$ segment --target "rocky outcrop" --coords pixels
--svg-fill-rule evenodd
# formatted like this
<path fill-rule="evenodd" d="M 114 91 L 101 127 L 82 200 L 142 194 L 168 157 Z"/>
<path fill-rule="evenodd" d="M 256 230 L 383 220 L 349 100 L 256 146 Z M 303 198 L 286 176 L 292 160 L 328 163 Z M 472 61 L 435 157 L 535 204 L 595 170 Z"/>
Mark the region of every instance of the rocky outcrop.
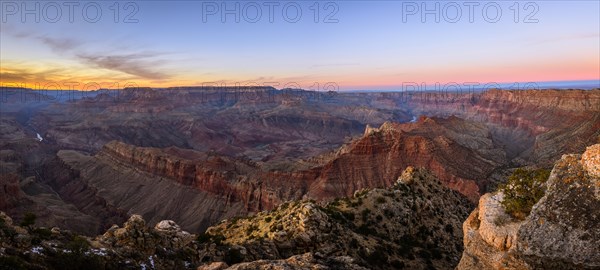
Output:
<path fill-rule="evenodd" d="M 511 221 L 509 215 L 505 213 L 503 208 L 500 203 L 503 197 L 502 193 L 491 194 L 489 193 L 484 195 L 480 198 L 478 208 L 474 210 L 463 224 L 464 243 L 465 249 L 457 269 L 527 269 L 528 265 L 519 259 L 515 258 L 517 233 L 523 222 Z"/>
<path fill-rule="evenodd" d="M 600 177 L 600 144 L 599 144 L 588 147 L 587 150 L 583 153 L 581 161 L 583 168 L 586 171 L 593 177 Z"/>
<path fill-rule="evenodd" d="M 7 269 L 177 269 L 188 269 L 200 264 L 198 257 L 198 248 L 194 235 L 181 230 L 173 221 L 167 220 L 159 222 L 155 228 L 148 227 L 142 217 L 138 215 L 133 215 L 120 227 L 115 225 L 102 235 L 92 238 L 85 237 L 56 227 L 50 229 L 30 225 L 26 228 L 14 225 L 11 218 L 0 212 L 0 265 Z"/>
<path fill-rule="evenodd" d="M 218 270 L 222 269 L 233 270 L 290 270 L 313 269 L 333 270 L 334 269 L 361 270 L 366 270 L 368 268 L 357 265 L 352 258 L 347 256 L 331 257 L 324 256 L 318 253 L 307 253 L 305 254 L 292 256 L 286 259 L 276 260 L 260 260 L 252 262 L 242 263 L 236 264 L 230 267 L 221 262 L 214 263 L 210 265 L 198 267 L 198 270 Z"/>
<path fill-rule="evenodd" d="M 316 182 L 310 186 L 309 196 L 317 198 L 331 196 L 348 196 L 353 192 L 362 188 L 391 186 L 391 179 L 397 179 L 407 166 L 425 167 L 434 172 L 445 185 L 466 195 L 475 202 L 479 196 L 479 192 L 486 189 L 491 175 L 495 169 L 506 163 L 506 158 L 502 150 L 495 145 L 491 138 L 490 132 L 484 125 L 452 117 L 446 119 L 422 117 L 416 122 L 403 124 L 384 123 L 380 128 L 368 128 L 363 137 L 338 150 L 337 156 L 324 164 Z"/>
<path fill-rule="evenodd" d="M 285 203 L 272 212 L 262 212 L 250 217 L 228 219 L 198 235 L 185 232 L 172 220 L 159 221 L 155 226 L 149 227 L 141 215 L 132 215 L 121 227 L 114 225 L 102 235 L 92 238 L 83 237 L 57 228 L 49 229 L 31 226 L 26 229 L 13 225 L 10 218 L 0 212 L 0 262 L 15 268 L 28 268 L 43 269 L 47 268 L 126 269 L 134 268 L 157 269 L 253 269 L 380 269 L 400 268 L 423 269 L 429 268 L 446 269 L 457 263 L 462 249 L 461 244 L 460 222 L 467 216 L 467 198 L 445 187 L 429 172 L 411 167 L 404 172 L 393 187 L 386 189 L 361 190 L 349 198 L 341 198 L 330 203 L 318 203 L 306 200 Z"/>
<path fill-rule="evenodd" d="M 157 223 L 154 229 L 148 228 L 143 218 L 139 215 L 133 215 L 124 223 L 122 229 L 115 224 L 101 236 L 95 238 L 100 244 L 99 246 L 107 248 L 126 249 L 127 253 L 140 252 L 146 255 L 151 255 L 156 253 L 158 248 L 163 248 L 173 250 L 183 249 L 189 245 L 195 240 L 195 236 L 183 230 L 173 220 L 164 220 Z"/>
<path fill-rule="evenodd" d="M 556 163 L 548 180 L 546 193 L 534 206 L 529 216 L 523 221 L 513 221 L 505 213 L 499 202 L 502 198 L 502 193 L 484 195 L 480 200 L 479 206 L 463 224 L 465 250 L 458 269 L 594 269 L 600 268 L 600 186 L 600 178 L 597 174 L 600 145 L 589 146 L 583 155 L 565 155 Z"/>
<path fill-rule="evenodd" d="M 346 256 L 353 257 L 357 264 L 372 269 L 384 269 L 404 267 L 415 269 L 434 267 L 441 269 L 449 268 L 449 264 L 457 264 L 460 251 L 460 224 L 462 219 L 466 217 L 468 203 L 465 197 L 445 187 L 430 173 L 422 169 L 415 169 L 409 166 L 391 189 L 358 190 L 352 197 L 336 200 L 327 204 L 319 204 L 309 201 L 285 203 L 271 212 L 262 212 L 250 217 L 227 220 L 207 230 L 207 237 L 214 239 L 222 239 L 223 243 L 236 247 L 244 261 L 253 261 L 262 259 L 277 260 L 309 252 L 331 258 Z M 208 248 L 204 256 L 214 258 L 216 253 Z"/>

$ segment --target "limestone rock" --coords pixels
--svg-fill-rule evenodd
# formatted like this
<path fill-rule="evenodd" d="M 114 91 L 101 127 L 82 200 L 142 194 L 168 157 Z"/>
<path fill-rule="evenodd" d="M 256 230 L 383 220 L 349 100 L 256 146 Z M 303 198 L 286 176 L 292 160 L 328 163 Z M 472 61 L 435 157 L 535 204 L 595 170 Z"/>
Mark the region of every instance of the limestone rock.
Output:
<path fill-rule="evenodd" d="M 583 153 L 582 157 L 582 161 L 583 167 L 590 175 L 596 177 L 600 177 L 600 144 L 596 144 L 587 148 L 587 150 Z"/>
<path fill-rule="evenodd" d="M 590 146 L 584 155 L 564 155 L 555 165 L 549 178 L 546 183 L 547 189 L 544 196 L 534 205 L 530 214 L 526 219 L 520 222 L 507 221 L 504 212 L 498 202 L 503 198 L 501 193 L 483 195 L 479 205 L 463 225 L 465 250 L 457 269 L 600 269 L 600 196 L 598 196 L 598 183 L 600 179 L 594 173 L 600 157 L 600 145 Z"/>
<path fill-rule="evenodd" d="M 591 176 L 585 173 L 584 168 L 587 161 L 589 170 L 591 161 L 600 159 L 599 145 L 594 145 L 590 154 L 590 147 L 584 159 L 577 155 L 567 155 L 557 162 L 547 183 L 548 189 L 545 195 L 533 208 L 531 213 L 519 230 L 518 238 L 519 250 L 524 260 L 534 268 L 573 269 L 600 269 L 600 196 L 598 196 L 598 184 L 600 180 L 598 176 Z"/>
<path fill-rule="evenodd" d="M 499 220 L 498 217 L 504 217 L 507 215 L 499 204 L 502 194 L 497 194 L 493 195 L 488 193 L 481 197 L 479 203 L 479 207 L 472 212 L 463 224 L 464 243 L 465 249 L 457 269 L 530 269 L 530 267 L 514 257 L 516 245 L 515 241 L 518 229 L 521 223 L 508 220 L 506 224 L 497 224 Z"/>
<path fill-rule="evenodd" d="M 196 269 L 199 270 L 223 270 L 228 268 L 228 266 L 226 263 L 222 262 L 214 262 L 209 264 L 200 266 Z"/>

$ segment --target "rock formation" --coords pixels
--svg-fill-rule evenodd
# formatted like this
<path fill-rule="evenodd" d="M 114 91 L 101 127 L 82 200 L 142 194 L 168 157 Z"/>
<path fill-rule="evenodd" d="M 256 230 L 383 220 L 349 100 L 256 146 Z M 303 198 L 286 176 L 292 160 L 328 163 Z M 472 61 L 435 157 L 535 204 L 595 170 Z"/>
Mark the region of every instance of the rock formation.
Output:
<path fill-rule="evenodd" d="M 131 214 L 139 214 L 151 224 L 167 219 L 176 221 L 185 230 L 199 232 L 221 220 L 271 209 L 288 200 L 314 199 L 320 202 L 351 195 L 360 189 L 390 187 L 407 166 L 427 167 L 447 186 L 460 192 L 476 203 L 479 195 L 494 189 L 512 168 L 528 165 L 550 166 L 562 154 L 580 150 L 600 139 L 599 90 L 488 91 L 473 93 L 328 93 L 266 87 L 220 88 L 211 87 L 156 89 L 148 88 L 69 93 L 84 96 L 74 100 L 34 91 L 9 90 L 0 109 L 0 189 L 0 207 L 19 220 L 27 211 L 38 214 L 38 224 L 49 227 L 58 226 L 89 235 L 96 234 L 125 221 Z M 45 140 L 36 140 L 36 132 Z"/>
<path fill-rule="evenodd" d="M 600 265 L 600 207 L 600 178 L 598 174 L 600 153 L 600 144 L 588 147 L 584 155 L 565 155 L 556 163 L 546 184 L 547 188 L 544 196 L 534 206 L 529 216 L 524 221 L 513 221 L 505 213 L 499 202 L 502 198 L 502 193 L 486 194 L 480 199 L 478 209 L 472 212 L 463 225 L 465 250 L 457 269 L 598 269 Z"/>
<path fill-rule="evenodd" d="M 309 252 L 332 258 L 349 255 L 358 264 L 371 269 L 387 269 L 391 267 L 424 268 L 428 266 L 443 269 L 458 262 L 458 257 L 462 248 L 456 240 L 460 240 L 459 224 L 465 217 L 468 203 L 465 197 L 445 187 L 430 173 L 422 169 L 408 167 L 397 182 L 391 189 L 375 189 L 358 191 L 352 197 L 339 199 L 327 204 L 318 204 L 309 201 L 284 203 L 272 212 L 262 212 L 252 217 L 227 220 L 206 230 L 206 238 L 219 239 L 224 243 L 236 246 L 242 259 L 251 261 L 263 259 L 275 260 Z M 208 248 L 205 256 L 214 259 L 214 252 Z"/>
<path fill-rule="evenodd" d="M 354 196 L 320 204 L 308 200 L 287 202 L 271 212 L 262 212 L 253 216 L 228 219 L 210 228 L 204 233 L 196 235 L 183 231 L 173 220 L 164 220 L 149 228 L 141 215 L 132 215 L 121 227 L 114 225 L 102 235 L 90 238 L 77 235 L 65 230 L 15 226 L 8 216 L 0 213 L 0 264 L 15 268 L 62 268 L 112 269 L 133 268 L 158 269 L 278 269 L 370 269 L 408 268 L 419 269 L 431 268 L 446 269 L 457 263 L 462 249 L 460 224 L 467 214 L 467 198 L 445 187 L 430 173 L 424 170 L 410 167 L 400 177 L 394 187 L 359 191 Z"/>
<path fill-rule="evenodd" d="M 384 123 L 379 129 L 372 128 L 366 135 L 319 159 L 306 161 L 304 167 L 293 170 L 275 170 L 247 160 L 214 154 L 210 155 L 190 149 L 137 147 L 119 142 L 109 142 L 95 157 L 73 151 L 60 151 L 55 161 L 46 166 L 46 179 L 54 179 L 48 183 L 69 202 L 100 218 L 101 230 L 124 219 L 122 212 L 139 213 L 152 223 L 166 218 L 176 220 L 187 230 L 196 231 L 202 230 L 223 218 L 272 209 L 284 201 L 306 198 L 325 200 L 351 195 L 359 189 L 391 186 L 407 166 L 430 167 L 445 185 L 466 195 L 474 202 L 479 195 L 479 190 L 484 189 L 495 169 L 506 162 L 502 151 L 493 144 L 489 131 L 484 125 L 466 121 L 453 117 L 443 119 L 422 117 L 417 123 L 403 124 Z M 172 211 L 178 205 L 193 206 L 203 204 L 201 209 L 189 208 Z M 155 189 L 168 189 L 172 192 L 160 195 L 160 201 L 155 194 Z"/>
<path fill-rule="evenodd" d="M 306 254 L 292 256 L 286 259 L 274 260 L 259 260 L 251 262 L 236 264 L 230 267 L 225 262 L 216 262 L 209 265 L 205 265 L 198 267 L 198 270 L 268 270 L 272 269 L 291 270 L 314 269 L 332 270 L 335 269 L 360 270 L 366 270 L 368 268 L 357 265 L 352 258 L 347 256 L 331 257 L 324 256 L 318 253 L 304 253 Z"/>
<path fill-rule="evenodd" d="M 409 93 L 404 93 L 399 97 L 400 103 L 409 108 L 413 115 L 446 116 L 454 115 L 459 117 L 484 123 L 494 130 L 496 139 L 504 143 L 510 158 L 517 157 L 529 160 L 536 164 L 545 163 L 551 164 L 563 154 L 582 152 L 587 144 L 600 142 L 600 89 L 590 90 L 545 90 L 491 90 L 482 92 Z"/>

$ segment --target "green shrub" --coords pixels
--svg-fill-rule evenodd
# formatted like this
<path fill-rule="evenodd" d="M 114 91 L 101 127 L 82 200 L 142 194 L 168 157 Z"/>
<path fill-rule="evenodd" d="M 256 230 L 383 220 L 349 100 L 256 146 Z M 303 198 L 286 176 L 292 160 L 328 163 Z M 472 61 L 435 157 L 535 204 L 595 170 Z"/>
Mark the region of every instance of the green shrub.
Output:
<path fill-rule="evenodd" d="M 28 268 L 26 262 L 22 259 L 18 257 L 14 256 L 9 256 L 3 255 L 0 259 L 0 269 L 23 270 L 29 269 Z"/>
<path fill-rule="evenodd" d="M 376 198 L 376 202 L 377 204 L 381 204 L 386 202 L 386 198 L 384 197 L 380 197 L 382 196 Z"/>
<path fill-rule="evenodd" d="M 83 269 L 95 270 L 98 269 L 106 269 L 101 257 L 93 254 L 87 255 L 81 252 L 68 252 L 58 251 L 48 256 L 47 261 L 51 268 L 52 269 L 70 270 Z"/>
<path fill-rule="evenodd" d="M 354 199 L 350 204 L 351 207 L 357 207 L 362 205 L 363 203 L 363 202 L 362 198 L 359 198 L 354 201 Z"/>
<path fill-rule="evenodd" d="M 406 267 L 404 262 L 400 261 L 395 259 L 390 262 L 391 266 L 395 267 L 393 268 L 396 269 L 404 269 Z"/>
<path fill-rule="evenodd" d="M 243 262 L 244 258 L 244 257 L 239 249 L 231 248 L 224 254 L 223 260 L 229 265 L 231 265 Z"/>
<path fill-rule="evenodd" d="M 377 231 L 369 226 L 368 224 L 362 224 L 362 225 L 358 227 L 355 231 L 356 233 L 367 236 L 370 235 L 376 236 L 377 235 Z"/>
<path fill-rule="evenodd" d="M 365 259 L 371 266 L 375 265 L 376 266 L 380 266 L 384 265 L 388 263 L 388 256 L 386 250 L 381 246 L 377 246 L 373 252 L 369 254 L 368 255 Z"/>
<path fill-rule="evenodd" d="M 28 212 L 26 213 L 25 213 L 24 217 L 20 224 L 21 227 L 29 227 L 34 225 L 37 217 L 36 216 L 34 213 Z"/>
<path fill-rule="evenodd" d="M 394 215 L 393 211 L 392 211 L 389 209 L 384 209 L 384 214 L 387 218 L 391 218 L 390 219 L 394 217 Z"/>
<path fill-rule="evenodd" d="M 67 243 L 65 247 L 69 250 L 73 251 L 74 252 L 80 252 L 80 253 L 89 249 L 90 245 L 87 239 L 81 236 L 76 235 L 75 237 L 74 235 L 70 242 Z"/>
<path fill-rule="evenodd" d="M 38 236 L 42 239 L 44 240 L 48 240 L 51 238 L 52 234 L 51 230 L 46 228 L 37 228 L 33 230 L 33 234 L 37 235 Z"/>
<path fill-rule="evenodd" d="M 264 221 L 268 223 L 272 221 L 272 217 L 270 216 L 268 216 L 264 218 Z"/>
<path fill-rule="evenodd" d="M 284 210 L 288 208 L 289 204 L 289 202 L 286 202 L 280 205 L 280 210 Z"/>
<path fill-rule="evenodd" d="M 431 260 L 432 256 L 430 252 L 426 250 L 422 249 L 423 250 L 419 250 L 418 253 L 419 257 L 420 257 L 426 260 Z"/>
<path fill-rule="evenodd" d="M 205 243 L 209 242 L 211 238 L 211 235 L 203 232 L 198 234 L 197 239 L 198 243 L 202 244 Z"/>
<path fill-rule="evenodd" d="M 454 227 L 450 224 L 446 224 L 444 228 L 445 232 L 452 234 L 454 233 Z"/>
<path fill-rule="evenodd" d="M 362 219 L 365 223 L 368 219 L 369 215 L 371 212 L 371 210 L 367 208 L 366 208 L 361 212 L 362 218 Z"/>
<path fill-rule="evenodd" d="M 50 240 L 52 237 L 52 231 L 46 228 L 36 228 L 32 230 L 31 235 L 32 233 L 32 238 L 31 243 L 35 245 L 40 244 L 41 242 L 45 240 Z"/>
<path fill-rule="evenodd" d="M 349 212 L 343 211 L 341 212 L 342 214 L 348 221 L 353 222 L 355 218 L 355 214 L 353 212 Z"/>
<path fill-rule="evenodd" d="M 217 234 L 212 236 L 211 235 L 211 240 L 218 246 L 222 245 L 222 243 L 225 239 L 225 236 L 221 234 Z"/>
<path fill-rule="evenodd" d="M 254 225 L 250 225 L 246 230 L 246 235 L 248 236 L 252 235 L 252 233 L 258 229 L 258 226 Z"/>
<path fill-rule="evenodd" d="M 350 242 L 350 247 L 354 249 L 358 248 L 359 247 L 359 243 L 357 239 L 353 238 L 352 239 Z"/>
<path fill-rule="evenodd" d="M 345 223 L 346 221 L 346 220 L 343 214 L 338 211 L 328 208 L 324 208 L 326 209 L 323 209 L 326 214 L 333 219 L 341 223 Z"/>
<path fill-rule="evenodd" d="M 549 177 L 550 171 L 544 169 L 530 170 L 522 168 L 519 168 L 509 177 L 507 183 L 500 186 L 500 190 L 504 193 L 504 197 L 501 203 L 508 214 L 515 218 L 522 220 L 529 214 L 534 204 L 538 202 L 544 194 L 545 190 L 545 183 Z"/>

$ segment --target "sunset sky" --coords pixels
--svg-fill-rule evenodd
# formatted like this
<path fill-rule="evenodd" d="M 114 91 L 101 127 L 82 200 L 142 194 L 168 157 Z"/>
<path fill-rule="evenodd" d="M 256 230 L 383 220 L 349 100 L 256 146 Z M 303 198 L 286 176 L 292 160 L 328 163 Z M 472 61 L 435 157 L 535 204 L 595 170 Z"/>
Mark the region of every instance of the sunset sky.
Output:
<path fill-rule="evenodd" d="M 314 1 L 282 2 L 229 2 L 187 1 L 139 1 L 127 6 L 127 2 L 99 1 L 87 6 L 87 15 L 82 11 L 85 1 L 74 7 L 71 18 L 67 2 L 55 2 L 59 6 L 45 6 L 47 2 L 25 1 L 3 1 L 0 40 L 0 81 L 3 86 L 17 86 L 55 88 L 76 84 L 75 88 L 116 88 L 128 85 L 161 87 L 198 85 L 215 83 L 228 85 L 267 84 L 278 88 L 293 85 L 309 89 L 334 81 L 342 90 L 361 89 L 394 89 L 408 82 L 424 83 L 473 82 L 528 82 L 580 80 L 600 80 L 600 1 L 557 1 L 519 2 L 509 1 L 497 2 L 502 13 L 497 19 L 494 11 L 498 6 L 488 6 L 486 17 L 482 9 L 487 1 L 473 7 L 472 23 L 469 17 L 470 7 L 461 2 L 456 6 L 445 6 L 447 2 L 344 1 L 318 3 L 318 9 Z M 421 12 L 423 2 L 430 10 L 440 3 L 440 21 L 436 22 L 435 14 L 428 14 L 422 23 Z M 223 8 L 234 9 L 239 4 L 240 21 L 236 22 L 235 14 L 225 14 L 225 23 L 221 15 Z M 23 8 L 36 9 L 37 2 L 41 13 L 39 24 L 33 14 L 23 14 Z M 261 9 L 262 17 L 257 17 L 257 7 Z M 96 18 L 95 8 L 103 13 Z M 59 7 L 63 16 L 55 16 Z M 455 16 L 459 7 L 463 16 Z M 282 9 L 287 3 L 287 17 Z M 303 13 L 296 17 L 297 7 Z M 129 23 L 124 22 L 133 11 Z"/>

